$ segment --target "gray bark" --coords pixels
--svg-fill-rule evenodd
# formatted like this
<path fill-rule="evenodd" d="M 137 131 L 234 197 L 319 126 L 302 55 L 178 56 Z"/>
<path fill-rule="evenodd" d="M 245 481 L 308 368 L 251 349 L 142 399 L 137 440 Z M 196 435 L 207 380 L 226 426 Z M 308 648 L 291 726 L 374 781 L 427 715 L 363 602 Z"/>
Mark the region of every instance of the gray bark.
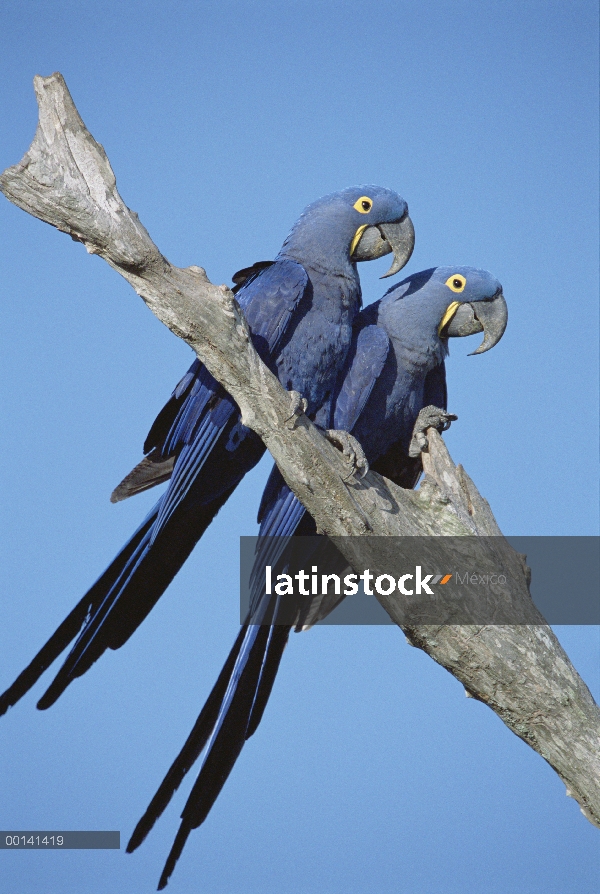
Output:
<path fill-rule="evenodd" d="M 493 535 L 496 552 L 501 542 L 504 561 L 510 569 L 510 592 L 490 590 L 487 598 L 498 600 L 523 623 L 497 625 L 428 623 L 421 607 L 398 597 L 378 597 L 391 618 L 402 627 L 410 643 L 422 649 L 463 683 L 467 694 L 488 704 L 515 734 L 538 752 L 554 768 L 591 823 L 600 826 L 600 711 L 552 632 L 531 601 L 525 562 L 503 540 L 490 508 L 464 470 L 453 463 L 439 434 L 429 429 L 429 451 L 423 455 L 425 477 L 418 491 L 406 491 L 372 472 L 359 481 L 351 475 L 344 459 L 304 415 L 297 416 L 298 396 L 288 394 L 258 358 L 236 301 L 228 287 L 211 285 L 202 267 L 176 268 L 159 251 L 134 212 L 123 203 L 107 156 L 83 124 L 60 73 L 47 77 L 33 79 L 39 107 L 39 123 L 33 143 L 20 163 L 6 170 L 0 178 L 0 188 L 11 202 L 83 243 L 88 252 L 100 255 L 133 286 L 155 315 L 190 347 L 239 404 L 244 422 L 261 436 L 290 486 L 317 522 L 318 530 L 331 536 L 354 569 L 393 570 L 394 560 L 383 539 L 346 535 L 480 535 L 480 550 L 493 549 L 485 535 Z M 475 606 L 482 592 L 466 592 L 465 599 Z"/>

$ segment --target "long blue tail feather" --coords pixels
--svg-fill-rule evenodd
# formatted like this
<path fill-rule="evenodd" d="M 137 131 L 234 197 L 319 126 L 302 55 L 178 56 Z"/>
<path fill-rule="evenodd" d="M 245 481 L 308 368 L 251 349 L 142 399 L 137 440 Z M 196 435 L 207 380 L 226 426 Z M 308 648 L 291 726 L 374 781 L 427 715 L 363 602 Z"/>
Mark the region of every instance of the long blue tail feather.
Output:
<path fill-rule="evenodd" d="M 281 637 L 274 637 L 274 624 L 261 626 L 251 625 L 245 628 L 244 642 L 237 657 L 217 721 L 207 744 L 202 767 L 181 815 L 182 821 L 159 882 L 158 889 L 162 890 L 166 885 L 192 829 L 196 828 L 204 822 L 223 787 L 240 754 L 246 740 L 256 727 L 249 732 L 255 708 L 258 721 L 264 709 L 265 700 L 258 701 L 262 676 L 268 668 L 277 667 L 281 655 L 269 659 L 269 649 L 284 651 Z M 267 696 L 270 692 L 273 677 L 264 691 Z"/>
<path fill-rule="evenodd" d="M 168 526 L 161 533 L 161 550 L 151 549 L 152 521 L 159 510 L 160 500 L 149 517 L 151 522 L 133 548 L 133 538 L 97 583 L 98 593 L 88 621 L 56 677 L 38 703 L 38 707 L 43 710 L 51 706 L 74 679 L 84 674 L 108 648 L 117 649 L 123 645 L 147 616 L 189 556 L 197 542 L 234 489 L 235 485 L 210 503 L 190 508 L 190 524 L 178 525 L 175 531 Z M 110 573 L 117 563 L 119 574 Z M 103 591 L 99 588 L 104 580 L 105 584 Z M 125 551 L 128 559 L 122 561 Z"/>
<path fill-rule="evenodd" d="M 155 506 L 115 559 L 77 604 L 34 658 L 14 682 L 0 697 L 0 716 L 21 699 L 33 686 L 42 675 L 77 636 L 84 627 L 86 620 L 91 617 L 104 600 L 106 592 L 112 588 L 122 573 L 132 554 L 138 549 L 141 542 L 148 536 L 148 531 L 156 518 Z"/>
<path fill-rule="evenodd" d="M 138 823 L 127 845 L 126 852 L 131 853 L 142 843 L 166 807 L 185 776 L 203 750 L 216 723 L 235 663 L 243 642 L 246 627 L 242 627 L 234 645 L 204 706 L 192 730 L 181 751 L 173 763 L 143 816 Z"/>

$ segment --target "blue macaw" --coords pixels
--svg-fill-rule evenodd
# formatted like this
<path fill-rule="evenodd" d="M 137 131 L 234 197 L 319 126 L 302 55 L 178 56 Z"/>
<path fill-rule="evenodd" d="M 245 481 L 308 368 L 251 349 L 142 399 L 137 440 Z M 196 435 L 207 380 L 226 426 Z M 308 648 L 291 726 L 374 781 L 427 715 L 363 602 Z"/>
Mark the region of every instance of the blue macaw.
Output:
<path fill-rule="evenodd" d="M 453 417 L 448 414 L 444 357 L 448 354 L 448 338 L 484 331 L 484 340 L 475 353 L 487 351 L 500 340 L 507 324 L 507 310 L 500 283 L 488 272 L 468 267 L 438 267 L 414 274 L 388 291 L 381 300 L 363 310 L 355 323 L 353 342 L 338 384 L 330 418 L 334 428 L 352 432 L 371 467 L 406 487 L 415 487 L 421 472 L 420 450 L 423 445 L 423 431 L 432 424 L 444 429 Z M 204 822 L 248 738 L 255 732 L 265 709 L 292 625 L 299 630 L 327 614 L 342 597 L 326 607 L 313 604 L 311 597 L 298 602 L 294 624 L 276 622 L 276 599 L 264 591 L 264 566 L 271 563 L 274 575 L 292 534 L 316 534 L 316 524 L 286 484 L 275 466 L 264 493 L 259 512 L 260 532 L 255 565 L 251 579 L 254 583 L 249 613 L 215 685 L 191 733 L 130 839 L 128 853 L 139 847 L 200 753 L 205 749 L 201 769 L 181 816 L 181 824 L 159 882 L 159 890 L 165 887 L 192 829 Z"/>
<path fill-rule="evenodd" d="M 124 481 L 116 499 L 170 478 L 169 487 L 125 546 L 0 700 L 0 715 L 17 702 L 75 637 L 79 636 L 61 669 L 37 705 L 41 710 L 51 706 L 74 678 L 83 675 L 107 648 L 116 649 L 123 645 L 156 603 L 214 517 L 245 474 L 258 462 L 265 448 L 256 434 L 242 425 L 236 403 L 196 359 L 153 424 L 145 445 L 147 459 Z M 361 294 L 356 262 L 376 258 L 393 251 L 394 261 L 386 276 L 396 273 L 409 259 L 414 243 L 414 232 L 405 201 L 394 191 L 373 186 L 353 187 L 320 199 L 307 207 L 290 232 L 274 263 L 263 262 L 237 276 L 238 298 L 260 356 L 285 387 L 303 395 L 307 415 L 318 423 L 329 417 L 333 390 L 351 342 L 353 321 L 360 308 Z"/>

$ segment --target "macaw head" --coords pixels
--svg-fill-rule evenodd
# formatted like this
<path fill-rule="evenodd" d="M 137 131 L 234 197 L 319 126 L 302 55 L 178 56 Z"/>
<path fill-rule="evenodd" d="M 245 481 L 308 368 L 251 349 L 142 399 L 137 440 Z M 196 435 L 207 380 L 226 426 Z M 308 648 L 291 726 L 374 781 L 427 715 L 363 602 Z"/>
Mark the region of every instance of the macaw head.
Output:
<path fill-rule="evenodd" d="M 488 351 L 498 343 L 505 331 L 508 319 L 508 311 L 500 282 L 487 271 L 465 266 L 443 266 L 416 273 L 390 289 L 382 299 L 379 311 L 391 336 L 396 337 L 406 344 L 412 340 L 417 348 L 439 355 L 447 352 L 447 338 L 461 337 L 484 331 L 483 341 L 473 354 L 478 354 Z"/>
<path fill-rule="evenodd" d="M 414 230 L 405 200 L 391 190 L 374 186 L 360 186 L 351 188 L 320 198 L 306 208 L 285 241 L 280 254 L 326 272 L 342 272 L 357 261 L 373 260 L 393 251 L 394 261 L 385 276 L 391 276 L 400 270 L 410 258 L 414 245 Z"/>

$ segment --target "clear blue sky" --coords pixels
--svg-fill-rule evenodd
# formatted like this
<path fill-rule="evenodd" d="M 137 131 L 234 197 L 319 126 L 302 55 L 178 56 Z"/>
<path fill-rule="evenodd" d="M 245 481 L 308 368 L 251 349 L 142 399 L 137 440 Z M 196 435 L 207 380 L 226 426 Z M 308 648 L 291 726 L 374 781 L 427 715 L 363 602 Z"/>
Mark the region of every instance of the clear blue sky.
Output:
<path fill-rule="evenodd" d="M 491 503 L 505 534 L 597 534 L 597 14 L 594 2 L 355 2 L 27 2 L 4 1 L 0 18 L 0 169 L 19 161 L 33 137 L 37 118 L 31 78 L 61 70 L 87 126 L 108 152 L 122 193 L 168 258 L 177 265 L 202 264 L 217 284 L 254 260 L 272 258 L 304 205 L 318 196 L 354 184 L 375 183 L 396 189 L 407 199 L 418 237 L 408 272 L 439 264 L 461 263 L 488 268 L 502 281 L 510 310 L 509 329 L 497 350 L 470 358 L 466 342 L 454 343 L 448 369 L 450 408 L 460 416 L 446 440 Z M 291 639 L 262 727 L 250 741 L 204 828 L 193 834 L 169 886 L 173 894 L 313 894 L 459 894 L 587 894 L 598 889 L 598 836 L 550 768 L 424 654 L 407 646 L 396 628 L 323 628 Z M 152 494 L 112 507 L 107 496 L 140 455 L 148 425 L 191 360 L 190 350 L 167 331 L 115 273 L 72 241 L 1 200 L 0 204 L 3 328 L 3 546 L 0 612 L 0 687 L 9 684 L 124 542 L 154 500 Z M 255 533 L 255 512 L 269 465 L 266 459 L 242 485 L 146 623 L 122 651 L 108 654 L 47 713 L 34 710 L 41 685 L 0 721 L 0 828 L 119 829 L 125 840 L 184 740 L 231 644 L 238 624 L 238 535 Z M 8 893 L 113 894 L 153 891 L 190 785 L 183 787 L 144 846 L 132 858 L 122 852 L 0 853 L 0 888 Z M 560 627 L 558 634 L 581 673 L 598 696 L 598 631 Z M 366 302 L 380 297 L 386 260 L 361 267 Z"/>

